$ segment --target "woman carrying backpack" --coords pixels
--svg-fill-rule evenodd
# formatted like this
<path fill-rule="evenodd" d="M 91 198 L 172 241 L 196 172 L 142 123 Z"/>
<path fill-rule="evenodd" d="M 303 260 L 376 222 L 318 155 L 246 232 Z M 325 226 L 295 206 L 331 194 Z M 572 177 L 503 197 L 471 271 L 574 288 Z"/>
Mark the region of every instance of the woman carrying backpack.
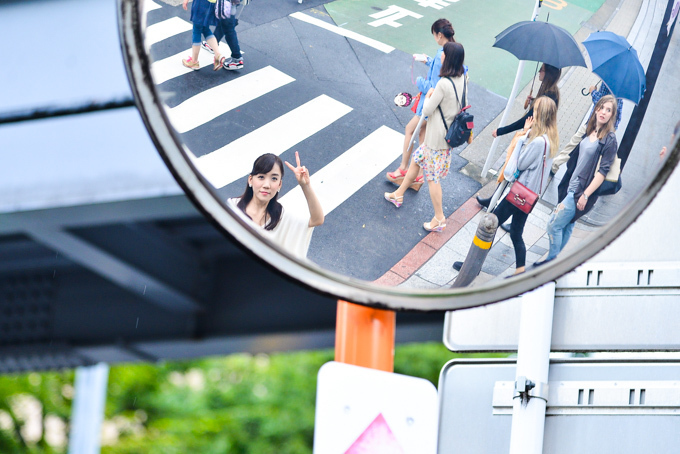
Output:
<path fill-rule="evenodd" d="M 414 133 L 421 116 L 424 103 L 424 99 L 419 99 L 416 108 L 415 115 L 405 127 L 405 133 L 401 163 L 395 171 L 386 173 L 387 180 L 397 185 L 401 184 L 406 174 L 409 167 L 409 163 L 412 153 L 409 153 L 410 144 Z M 440 48 L 434 58 L 428 56 L 423 54 L 415 54 L 414 58 L 428 65 L 428 72 L 427 77 L 417 77 L 416 82 L 419 92 L 426 94 L 435 87 L 439 79 L 439 75 L 441 71 L 441 56 L 444 48 Z M 431 27 L 431 32 L 435 41 L 439 46 L 443 46 L 447 43 L 451 42 L 455 42 L 454 36 L 455 32 L 452 25 L 449 20 L 442 18 L 434 22 Z M 420 173 L 410 187 L 418 192 L 423 182 L 423 177 Z M 423 142 L 428 121 L 424 120 L 419 131 L 419 144 Z"/>
<path fill-rule="evenodd" d="M 441 57 L 442 67 L 440 74 L 440 79 L 435 88 L 427 93 L 422 112 L 423 115 L 430 117 L 423 142 L 413 153 L 413 158 L 406 174 L 399 188 L 394 193 L 385 193 L 384 198 L 398 208 L 402 205 L 405 192 L 414 181 L 422 168 L 427 181 L 435 216 L 430 221 L 423 224 L 424 230 L 440 232 L 446 227 L 442 204 L 442 193 L 440 180 L 447 176 L 451 161 L 451 149 L 445 139 L 447 131 L 447 125 L 451 124 L 462 107 L 461 102 L 463 95 L 467 98 L 464 65 L 464 47 L 459 43 L 451 42 L 444 45 Z M 445 119 L 441 118 L 440 111 Z"/>

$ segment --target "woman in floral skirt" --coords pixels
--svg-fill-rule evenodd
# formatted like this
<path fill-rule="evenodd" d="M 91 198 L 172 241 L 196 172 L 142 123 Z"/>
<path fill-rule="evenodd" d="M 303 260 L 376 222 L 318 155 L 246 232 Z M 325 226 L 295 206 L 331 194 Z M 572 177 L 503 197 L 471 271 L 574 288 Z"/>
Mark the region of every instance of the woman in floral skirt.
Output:
<path fill-rule="evenodd" d="M 434 210 L 434 216 L 430 221 L 423 224 L 423 228 L 428 231 L 441 232 L 446 226 L 442 203 L 442 193 L 440 181 L 447 176 L 451 161 L 451 149 L 445 139 L 447 128 L 452 122 L 462 107 L 461 102 L 467 87 L 465 82 L 464 57 L 464 47 L 459 43 L 451 42 L 444 45 L 443 52 L 441 56 L 442 67 L 437 85 L 427 93 L 422 113 L 429 118 L 424 141 L 413 153 L 413 158 L 406 174 L 399 188 L 394 193 L 384 193 L 385 199 L 397 207 L 402 206 L 404 194 L 416 177 L 422 167 L 427 182 Z"/>

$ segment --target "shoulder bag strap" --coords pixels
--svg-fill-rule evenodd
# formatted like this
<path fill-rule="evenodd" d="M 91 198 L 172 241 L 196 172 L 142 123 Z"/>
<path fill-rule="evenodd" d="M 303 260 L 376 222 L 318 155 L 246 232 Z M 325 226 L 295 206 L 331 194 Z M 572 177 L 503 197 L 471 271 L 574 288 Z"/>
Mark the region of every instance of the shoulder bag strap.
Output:
<path fill-rule="evenodd" d="M 460 110 L 464 107 L 462 103 L 459 101 L 457 90 L 454 83 L 451 78 L 447 77 L 445 78 L 450 81 L 453 87 L 456 98 L 456 101 L 459 102 Z M 438 106 L 442 120 L 445 126 L 445 129 L 448 131 L 449 128 L 444 118 L 443 113 L 441 106 Z M 462 99 L 464 103 L 465 95 L 465 78 L 464 80 L 464 91 Z"/>
<path fill-rule="evenodd" d="M 544 143 L 543 164 L 541 174 L 541 180 L 538 193 L 539 197 L 542 193 L 542 184 L 545 171 L 546 164 L 547 148 L 547 143 L 548 139 L 545 135 L 543 137 L 545 141 Z"/>

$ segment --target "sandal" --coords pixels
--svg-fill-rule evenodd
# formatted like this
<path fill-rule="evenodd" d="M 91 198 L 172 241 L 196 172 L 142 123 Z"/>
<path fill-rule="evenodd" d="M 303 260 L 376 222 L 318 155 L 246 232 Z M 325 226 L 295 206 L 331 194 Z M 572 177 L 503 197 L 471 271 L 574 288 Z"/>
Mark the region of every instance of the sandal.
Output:
<path fill-rule="evenodd" d="M 218 55 L 214 57 L 214 65 L 213 70 L 216 71 L 222 68 L 226 59 L 227 58 L 220 55 Z"/>
<path fill-rule="evenodd" d="M 411 189 L 415 190 L 416 192 L 419 191 L 424 182 L 424 176 L 420 174 L 415 180 L 409 187 Z"/>
<path fill-rule="evenodd" d="M 200 69 L 200 66 L 198 62 L 193 61 L 192 57 L 188 57 L 190 58 L 184 59 L 182 60 L 182 64 L 186 67 L 195 71 Z"/>
<path fill-rule="evenodd" d="M 390 172 L 386 173 L 386 176 L 387 180 L 395 184 L 400 185 L 404 178 L 407 173 L 407 170 L 403 170 L 399 168 L 393 172 Z"/>
<path fill-rule="evenodd" d="M 396 207 L 398 208 L 402 205 L 403 201 L 403 196 L 395 197 L 395 193 L 389 193 L 385 192 L 384 195 L 385 200 L 386 200 L 391 203 Z"/>
<path fill-rule="evenodd" d="M 446 226 L 446 218 L 440 220 L 435 217 L 434 216 L 434 220 L 438 222 L 436 226 L 431 223 L 433 222 L 428 222 L 423 224 L 423 228 L 428 231 L 431 232 L 440 232 L 444 230 Z"/>

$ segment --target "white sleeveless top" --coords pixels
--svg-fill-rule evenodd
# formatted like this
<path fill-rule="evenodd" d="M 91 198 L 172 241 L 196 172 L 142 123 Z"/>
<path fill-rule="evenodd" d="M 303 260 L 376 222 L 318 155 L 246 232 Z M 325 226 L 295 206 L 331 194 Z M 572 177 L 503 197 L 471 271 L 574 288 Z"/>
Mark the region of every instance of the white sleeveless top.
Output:
<path fill-rule="evenodd" d="M 230 198 L 227 202 L 238 214 L 261 230 L 262 235 L 270 239 L 281 246 L 297 258 L 306 258 L 314 228 L 309 226 L 309 214 L 296 213 L 292 210 L 287 210 L 284 205 L 281 218 L 276 227 L 272 230 L 266 230 L 252 221 L 246 214 L 237 207 L 240 198 Z"/>

